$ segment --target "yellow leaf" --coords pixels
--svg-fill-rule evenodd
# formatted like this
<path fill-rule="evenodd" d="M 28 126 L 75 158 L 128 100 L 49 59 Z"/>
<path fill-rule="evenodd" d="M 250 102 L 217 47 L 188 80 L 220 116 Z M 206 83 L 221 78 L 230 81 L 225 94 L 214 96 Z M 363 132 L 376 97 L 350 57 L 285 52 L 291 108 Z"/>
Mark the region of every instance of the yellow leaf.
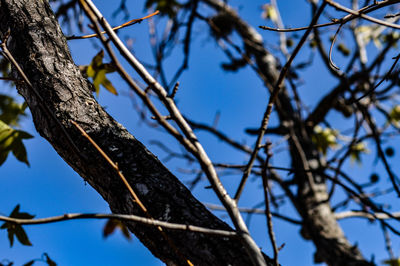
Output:
<path fill-rule="evenodd" d="M 102 69 L 103 70 L 98 71 L 93 78 L 93 84 L 95 88 L 96 95 L 98 96 L 100 88 L 100 84 L 102 84 L 106 78 L 105 76 L 106 70 Z"/>
<path fill-rule="evenodd" d="M 102 49 L 92 60 L 91 64 L 87 67 L 86 72 L 87 76 L 93 78 L 93 83 L 97 97 L 99 95 L 100 87 L 100 85 L 102 85 L 109 91 L 115 95 L 119 95 L 118 94 L 115 88 L 112 84 L 106 77 L 106 73 L 109 73 L 117 71 L 116 70 L 115 66 L 113 64 L 109 63 L 103 64 L 104 53 Z"/>
<path fill-rule="evenodd" d="M 105 79 L 101 84 L 110 92 L 115 95 L 119 95 L 118 94 L 115 88 L 112 84 L 108 79 Z"/>
<path fill-rule="evenodd" d="M 91 64 L 90 64 L 93 68 L 95 70 L 102 65 L 102 61 L 104 56 L 104 52 L 102 49 L 92 60 Z"/>
<path fill-rule="evenodd" d="M 93 82 L 97 96 L 98 96 L 100 85 L 102 85 L 110 92 L 115 95 L 119 95 L 118 94 L 115 88 L 112 84 L 106 77 L 107 70 L 106 69 L 102 69 L 97 72 Z"/>
<path fill-rule="evenodd" d="M 394 258 L 396 259 L 386 260 L 382 262 L 382 263 L 392 266 L 400 266 L 400 258 Z"/>
<path fill-rule="evenodd" d="M 88 77 L 94 77 L 96 73 L 91 65 L 89 65 L 86 70 L 86 73 Z"/>
<path fill-rule="evenodd" d="M 263 4 L 264 13 L 263 11 L 262 17 L 266 19 L 270 19 L 272 22 L 277 23 L 278 21 L 278 14 L 274 6 L 273 6 L 269 4 L 265 4 L 264 6 Z"/>

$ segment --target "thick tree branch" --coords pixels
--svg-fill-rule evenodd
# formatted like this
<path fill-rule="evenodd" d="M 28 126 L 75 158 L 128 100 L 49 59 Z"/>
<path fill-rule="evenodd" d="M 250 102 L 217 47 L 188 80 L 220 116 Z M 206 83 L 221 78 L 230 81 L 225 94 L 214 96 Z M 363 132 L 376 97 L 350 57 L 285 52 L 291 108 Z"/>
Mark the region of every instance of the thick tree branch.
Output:
<path fill-rule="evenodd" d="M 76 121 L 110 157 L 124 174 L 130 184 L 147 208 L 152 217 L 174 223 L 185 224 L 222 230 L 230 230 L 229 226 L 215 217 L 199 202 L 190 193 L 159 161 L 156 157 L 152 154 L 121 125 L 105 112 L 92 96 L 89 83 L 82 76 L 79 70 L 74 64 L 68 49 L 65 38 L 49 6 L 46 1 L 10 0 L 0 0 L 0 38 L 10 29 L 11 35 L 7 44 L 8 48 L 40 96 L 42 100 L 27 86 L 23 84 L 16 87 L 26 100 L 31 110 L 35 125 L 39 133 L 50 142 L 63 159 L 91 185 L 108 202 L 113 213 L 140 215 L 144 214 L 133 202 L 129 193 L 112 168 L 104 160 L 92 146 L 69 121 Z M 196 265 L 219 265 L 223 264 L 240 265 L 250 265 L 251 261 L 241 242 L 235 240 L 188 232 L 166 230 L 168 236 L 184 256 Z M 173 253 L 156 228 L 126 221 L 127 226 L 151 251 L 156 256 L 169 265 L 182 265 L 181 259 Z M 77 153 L 69 144 L 62 130 L 65 130 L 79 149 Z M 44 110 L 44 104 L 53 113 L 59 122 L 55 122 Z M 18 75 L 14 70 L 14 76 Z"/>

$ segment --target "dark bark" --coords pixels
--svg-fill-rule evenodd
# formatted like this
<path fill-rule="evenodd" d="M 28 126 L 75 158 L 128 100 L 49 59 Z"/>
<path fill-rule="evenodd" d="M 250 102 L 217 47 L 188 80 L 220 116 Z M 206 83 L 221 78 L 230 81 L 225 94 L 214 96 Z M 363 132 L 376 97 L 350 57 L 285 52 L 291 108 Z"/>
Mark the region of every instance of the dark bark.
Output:
<path fill-rule="evenodd" d="M 152 154 L 121 125 L 105 112 L 92 96 L 89 83 L 81 74 L 72 59 L 64 36 L 47 1 L 13 0 L 0 0 L 0 37 L 4 37 L 5 32 L 10 29 L 11 35 L 7 43 L 8 48 L 25 73 L 40 97 L 28 86 L 21 84 L 17 86 L 19 92 L 26 100 L 32 113 L 35 126 L 40 135 L 47 139 L 64 160 L 107 201 L 113 213 L 144 215 L 133 201 L 128 191 L 111 167 L 70 122 L 75 120 L 119 166 L 121 170 L 152 216 L 156 219 L 177 223 L 194 225 L 217 229 L 232 230 L 229 226 L 210 213 L 161 163 L 156 157 Z M 196 265 L 250 265 L 251 261 L 239 240 L 188 232 L 166 230 L 168 237 L 174 244 L 185 259 L 189 260 Z M 183 260 L 165 240 L 156 228 L 139 224 L 127 223 L 128 227 L 149 249 L 157 257 L 169 265 L 177 265 L 184 264 Z"/>

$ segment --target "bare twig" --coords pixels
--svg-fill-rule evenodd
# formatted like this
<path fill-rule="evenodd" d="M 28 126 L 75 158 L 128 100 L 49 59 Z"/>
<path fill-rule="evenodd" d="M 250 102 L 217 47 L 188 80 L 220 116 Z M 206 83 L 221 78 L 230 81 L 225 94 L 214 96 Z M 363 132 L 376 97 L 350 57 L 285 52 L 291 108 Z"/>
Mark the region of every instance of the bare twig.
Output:
<path fill-rule="evenodd" d="M 83 129 L 83 128 L 76 123 L 76 122 L 71 120 L 70 122 L 77 128 L 80 132 L 96 149 L 107 162 L 113 168 L 128 190 L 135 201 L 146 215 L 150 215 L 147 210 L 147 209 L 140 200 L 137 195 L 133 190 L 132 188 L 125 177 L 120 170 L 117 164 L 112 161 L 108 156 L 97 144 Z"/>
<path fill-rule="evenodd" d="M 301 48 L 307 39 L 312 30 L 312 26 L 316 24 L 326 5 L 324 1 L 313 18 L 308 29 L 304 34 L 280 73 L 279 77 L 270 96 L 268 104 L 261 123 L 260 131 L 257 138 L 254 149 L 246 168 L 238 188 L 235 194 L 234 199 L 238 201 L 243 190 L 246 182 L 250 174 L 252 167 L 257 156 L 258 152 L 261 147 L 261 143 L 268 125 L 273 106 L 277 98 L 283 81 L 285 77 L 289 70 L 291 64 Z"/>
<path fill-rule="evenodd" d="M 169 112 L 180 129 L 194 147 L 194 150 L 185 145 L 186 148 L 196 157 L 209 180 L 212 185 L 214 190 L 221 201 L 227 209 L 234 225 L 243 241 L 245 247 L 254 265 L 265 265 L 265 260 L 259 248 L 250 235 L 246 225 L 241 216 L 234 201 L 230 197 L 220 181 L 215 169 L 205 151 L 190 127 L 182 115 L 172 99 L 168 97 L 166 90 L 152 77 L 144 67 L 126 47 L 116 34 L 100 12 L 91 0 L 79 0 L 87 13 L 94 13 L 91 17 L 93 24 L 100 23 L 106 31 L 110 38 L 117 48 L 128 62 L 137 72 L 147 84 L 157 95 Z M 104 40 L 103 44 L 107 43 Z"/>
<path fill-rule="evenodd" d="M 115 219 L 123 221 L 129 221 L 136 222 L 153 226 L 159 226 L 163 228 L 174 230 L 180 230 L 193 232 L 205 234 L 215 235 L 223 237 L 237 237 L 237 233 L 233 231 L 219 230 L 190 225 L 179 224 L 166 222 L 158 220 L 146 218 L 135 215 L 113 214 L 88 214 L 73 213 L 69 214 L 64 214 L 64 215 L 35 219 L 23 219 L 15 218 L 4 216 L 0 216 L 0 221 L 2 221 L 22 225 L 32 225 L 53 223 L 57 222 L 80 219 Z"/>
<path fill-rule="evenodd" d="M 378 220 L 395 219 L 399 219 L 400 217 L 400 212 L 395 212 L 390 214 L 390 215 L 386 213 L 376 213 L 372 214 L 367 212 L 359 211 L 344 211 L 346 212 L 335 213 L 335 216 L 337 220 L 345 219 L 350 218 L 366 218 L 372 220 Z"/>
<path fill-rule="evenodd" d="M 150 18 L 160 13 L 159 12 L 158 10 L 154 12 L 153 13 L 146 16 L 138 19 L 134 19 L 127 22 L 123 24 L 113 28 L 111 28 L 115 31 L 122 28 L 139 23 L 146 19 Z M 96 34 L 85 35 L 81 36 L 69 36 L 68 35 L 67 40 L 86 39 L 100 36 L 96 33 Z M 107 33 L 104 31 L 100 33 L 103 34 Z"/>
<path fill-rule="evenodd" d="M 356 17 L 360 17 L 364 19 L 380 25 L 397 29 L 400 29 L 400 25 L 381 20 L 377 19 L 374 18 L 364 14 L 364 12 L 350 9 L 343 6 L 338 3 L 331 0 L 324 0 L 324 2 L 338 9 L 348 13 Z M 395 1 L 391 0 L 393 1 L 381 1 L 380 5 L 381 4 L 383 3 L 387 4 L 389 2 L 391 3 L 389 4 L 399 3 L 400 1 Z M 379 4 L 375 4 L 376 7 Z"/>
<path fill-rule="evenodd" d="M 329 62 L 330 66 L 337 70 L 340 70 L 340 68 L 335 65 L 332 60 L 332 53 L 335 42 L 338 35 L 344 24 L 340 24 L 331 42 L 330 48 L 329 51 Z"/>
<path fill-rule="evenodd" d="M 400 59 L 400 54 L 397 55 L 397 56 L 392 59 L 396 59 L 395 60 L 392 65 L 388 72 L 385 75 L 375 86 L 370 89 L 364 94 L 355 100 L 356 103 L 365 97 L 369 95 L 374 91 L 389 77 Z"/>
<path fill-rule="evenodd" d="M 385 241 L 385 246 L 387 251 L 388 251 L 390 259 L 394 259 L 395 257 L 392 247 L 392 245 L 389 233 L 386 227 L 385 223 L 381 222 L 381 226 Z"/>
<path fill-rule="evenodd" d="M 268 169 L 269 159 L 270 159 L 272 155 L 269 151 L 269 149 L 270 143 L 267 143 L 265 149 L 266 155 L 267 157 L 264 163 L 262 171 L 262 179 L 264 195 L 265 205 L 265 212 L 267 223 L 268 233 L 271 244 L 273 248 L 274 254 L 274 260 L 275 266 L 279 266 L 278 255 L 278 248 L 276 244 L 276 238 L 273 230 L 272 217 L 270 209 L 269 197 L 268 172 L 267 174 Z"/>

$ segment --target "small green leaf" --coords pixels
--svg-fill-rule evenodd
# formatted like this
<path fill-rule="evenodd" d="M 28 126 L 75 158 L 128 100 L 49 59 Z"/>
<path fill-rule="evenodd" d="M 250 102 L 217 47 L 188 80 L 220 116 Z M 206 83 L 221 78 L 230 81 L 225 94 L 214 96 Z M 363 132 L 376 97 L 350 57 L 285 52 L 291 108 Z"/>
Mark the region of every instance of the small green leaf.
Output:
<path fill-rule="evenodd" d="M 337 50 L 341 52 L 344 56 L 349 56 L 351 52 L 349 48 L 343 43 L 341 43 L 337 46 Z"/>
<path fill-rule="evenodd" d="M 28 246 L 32 246 L 32 245 L 25 231 L 22 227 L 23 226 L 15 226 L 15 228 L 14 233 L 21 244 Z"/>
<path fill-rule="evenodd" d="M 382 261 L 382 263 L 392 266 L 400 266 L 400 258 L 396 258 L 394 259 L 393 259 Z"/>
<path fill-rule="evenodd" d="M 312 140 L 317 147 L 318 150 L 324 155 L 328 154 L 327 153 L 328 148 L 332 148 L 330 149 L 336 148 L 338 144 L 337 141 L 338 132 L 334 129 L 328 128 L 323 129 L 321 126 L 318 125 L 314 127 L 314 133 L 312 137 Z"/>
<path fill-rule="evenodd" d="M 14 236 L 16 237 L 21 244 L 29 246 L 33 246 L 32 245 L 25 231 L 22 226 L 14 223 L 9 222 L 5 222 L 0 228 L 1 229 L 7 229 L 8 237 L 10 243 L 10 247 L 12 247 L 14 242 Z M 35 216 L 25 212 L 20 212 L 20 205 L 18 204 L 11 213 L 9 217 L 11 218 L 24 219 L 30 219 L 35 218 L 33 217 Z"/>
<path fill-rule="evenodd" d="M 400 105 L 397 105 L 393 107 L 389 113 L 388 119 L 387 123 L 391 123 L 394 126 L 398 128 L 400 127 L 400 123 L 399 125 L 400 119 Z"/>
<path fill-rule="evenodd" d="M 262 18 L 271 20 L 274 24 L 278 23 L 278 13 L 274 6 L 270 4 L 265 4 L 262 6 L 263 12 L 261 16 L 262 16 Z"/>
<path fill-rule="evenodd" d="M 23 139 L 29 139 L 34 137 L 27 132 L 20 130 L 16 130 L 12 128 L 2 121 L 0 119 L 0 166 L 5 161 L 8 155 L 11 151 L 18 160 L 25 163 L 29 166 L 29 162 L 28 162 L 26 149 L 23 143 Z"/>
<path fill-rule="evenodd" d="M 118 94 L 115 88 L 109 80 L 105 78 L 101 84 L 110 92 L 115 95 L 119 95 Z"/>
<path fill-rule="evenodd" d="M 350 157 L 352 161 L 357 161 L 355 162 L 361 163 L 361 154 L 365 154 L 370 152 L 367 147 L 366 143 L 362 142 L 358 142 L 350 147 Z"/>
<path fill-rule="evenodd" d="M 7 95 L 1 94 L 0 95 L 0 119 L 4 122 L 9 125 L 17 126 L 21 117 L 26 116 L 25 109 L 26 111 L 27 105 L 25 102 L 21 104 L 16 102 L 13 98 Z"/>

